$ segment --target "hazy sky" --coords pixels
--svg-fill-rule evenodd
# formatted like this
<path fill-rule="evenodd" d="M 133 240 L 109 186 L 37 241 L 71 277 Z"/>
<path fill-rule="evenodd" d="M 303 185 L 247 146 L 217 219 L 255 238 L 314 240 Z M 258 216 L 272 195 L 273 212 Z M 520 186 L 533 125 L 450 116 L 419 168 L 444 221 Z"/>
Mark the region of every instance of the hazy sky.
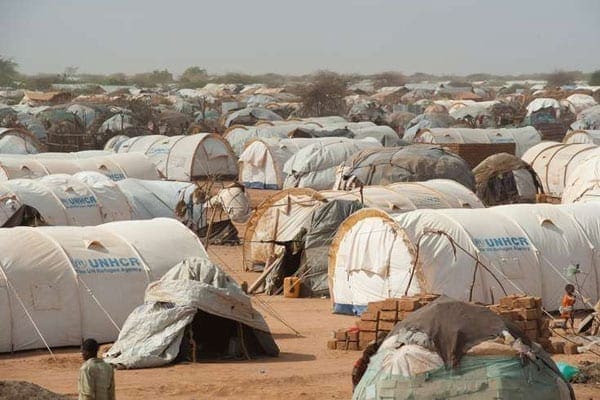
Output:
<path fill-rule="evenodd" d="M 415 72 L 468 74 L 477 72 L 508 73 L 548 72 L 558 69 L 575 69 L 589 71 L 600 68 L 600 0 L 437 0 L 406 1 L 402 0 L 197 0 L 0 0 L 0 54 L 14 58 L 24 73 L 59 72 L 69 65 L 79 66 L 80 72 L 100 73 L 149 71 L 156 68 L 166 68 L 178 74 L 191 65 L 203 66 L 211 72 L 249 72 L 305 73 L 320 69 L 368 73 L 389 70 Z"/>

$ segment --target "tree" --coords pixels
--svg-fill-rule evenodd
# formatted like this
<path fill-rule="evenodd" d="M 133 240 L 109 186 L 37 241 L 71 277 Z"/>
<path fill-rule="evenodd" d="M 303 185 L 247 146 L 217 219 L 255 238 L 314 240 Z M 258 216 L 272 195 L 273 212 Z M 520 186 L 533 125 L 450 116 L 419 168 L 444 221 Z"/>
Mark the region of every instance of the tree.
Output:
<path fill-rule="evenodd" d="M 406 77 L 402 73 L 394 71 L 387 71 L 374 75 L 375 85 L 377 88 L 395 86 L 403 86 L 406 82 Z"/>
<path fill-rule="evenodd" d="M 591 75 L 588 84 L 592 86 L 600 86 L 600 70 L 595 70 Z"/>
<path fill-rule="evenodd" d="M 340 115 L 345 113 L 345 104 L 344 97 L 346 94 L 346 80 L 336 73 L 328 71 L 319 71 L 313 75 L 310 83 L 301 92 L 301 100 L 303 108 L 303 113 L 307 116 L 321 116 Z"/>
<path fill-rule="evenodd" d="M 558 70 L 548 75 L 547 80 L 547 85 L 552 88 L 559 88 L 566 85 L 571 85 L 575 82 L 575 77 L 574 73 L 562 70 Z"/>
<path fill-rule="evenodd" d="M 201 87 L 205 85 L 208 80 L 208 75 L 206 70 L 197 66 L 193 66 L 186 69 L 181 76 L 180 81 L 181 86 L 188 87 Z"/>
<path fill-rule="evenodd" d="M 10 85 L 18 78 L 18 74 L 17 70 L 18 64 L 14 60 L 0 56 L 0 85 Z"/>
<path fill-rule="evenodd" d="M 65 81 L 69 81 L 72 80 L 77 73 L 79 68 L 76 66 L 66 66 L 63 73 L 63 78 Z"/>

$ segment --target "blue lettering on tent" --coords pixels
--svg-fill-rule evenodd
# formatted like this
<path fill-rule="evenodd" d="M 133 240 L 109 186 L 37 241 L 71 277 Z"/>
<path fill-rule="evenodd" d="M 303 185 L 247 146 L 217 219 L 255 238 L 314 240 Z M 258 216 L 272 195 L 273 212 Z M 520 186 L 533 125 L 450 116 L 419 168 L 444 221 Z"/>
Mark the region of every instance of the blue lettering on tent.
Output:
<path fill-rule="evenodd" d="M 97 205 L 96 197 L 92 196 L 79 196 L 81 197 L 76 197 L 62 198 L 61 201 L 65 208 L 95 208 Z"/>
<path fill-rule="evenodd" d="M 76 258 L 71 260 L 72 265 L 76 272 L 80 274 L 114 273 L 120 273 L 139 272 L 143 271 L 141 261 L 135 257 L 124 258 L 107 257 L 105 258 L 100 258 L 80 259 Z"/>
<path fill-rule="evenodd" d="M 473 242 L 478 249 L 483 252 L 496 251 L 522 251 L 531 249 L 528 239 L 525 237 L 503 236 L 502 237 L 480 238 L 473 238 Z"/>

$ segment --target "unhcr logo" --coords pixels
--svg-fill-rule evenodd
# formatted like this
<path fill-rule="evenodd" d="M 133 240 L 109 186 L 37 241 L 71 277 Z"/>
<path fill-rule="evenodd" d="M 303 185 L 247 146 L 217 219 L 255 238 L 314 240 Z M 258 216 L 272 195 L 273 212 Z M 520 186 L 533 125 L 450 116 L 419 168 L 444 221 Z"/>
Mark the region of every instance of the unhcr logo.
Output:
<path fill-rule="evenodd" d="M 123 257 L 119 258 L 115 257 L 107 257 L 105 258 L 75 259 L 71 259 L 71 262 L 75 270 L 80 274 L 114 273 L 142 272 L 142 265 L 140 260 L 135 257 Z"/>
<path fill-rule="evenodd" d="M 482 252 L 497 251 L 522 251 L 530 249 L 530 243 L 526 237 L 521 237 L 507 236 L 505 237 L 475 238 L 473 240 L 476 247 Z"/>
<path fill-rule="evenodd" d="M 105 175 L 110 179 L 114 181 L 124 180 L 126 178 L 124 174 L 122 173 L 111 173 Z"/>
<path fill-rule="evenodd" d="M 97 206 L 96 200 L 94 196 L 80 196 L 82 197 L 77 197 L 61 198 L 61 201 L 65 208 L 88 208 Z"/>

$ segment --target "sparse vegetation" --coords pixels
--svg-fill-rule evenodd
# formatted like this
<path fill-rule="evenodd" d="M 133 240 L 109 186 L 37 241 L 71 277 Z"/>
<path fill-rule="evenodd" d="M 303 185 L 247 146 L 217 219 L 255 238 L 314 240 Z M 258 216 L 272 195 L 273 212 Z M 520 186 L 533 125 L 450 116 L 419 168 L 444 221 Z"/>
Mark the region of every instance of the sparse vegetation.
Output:
<path fill-rule="evenodd" d="M 552 73 L 547 76 L 547 85 L 552 88 L 558 88 L 566 85 L 570 85 L 574 83 L 575 79 L 575 73 L 561 70 L 559 70 Z"/>
<path fill-rule="evenodd" d="M 0 85 L 9 85 L 13 83 L 18 77 L 18 71 L 17 73 L 18 64 L 14 60 L 0 56 Z"/>
<path fill-rule="evenodd" d="M 591 75 L 589 81 L 589 85 L 594 86 L 600 86 L 600 70 L 595 70 Z"/>
<path fill-rule="evenodd" d="M 346 81 L 343 77 L 336 73 L 328 71 L 319 71 L 313 75 L 311 81 L 300 93 L 302 106 L 304 114 L 314 116 L 321 116 L 340 115 L 344 113 L 345 109 Z"/>

